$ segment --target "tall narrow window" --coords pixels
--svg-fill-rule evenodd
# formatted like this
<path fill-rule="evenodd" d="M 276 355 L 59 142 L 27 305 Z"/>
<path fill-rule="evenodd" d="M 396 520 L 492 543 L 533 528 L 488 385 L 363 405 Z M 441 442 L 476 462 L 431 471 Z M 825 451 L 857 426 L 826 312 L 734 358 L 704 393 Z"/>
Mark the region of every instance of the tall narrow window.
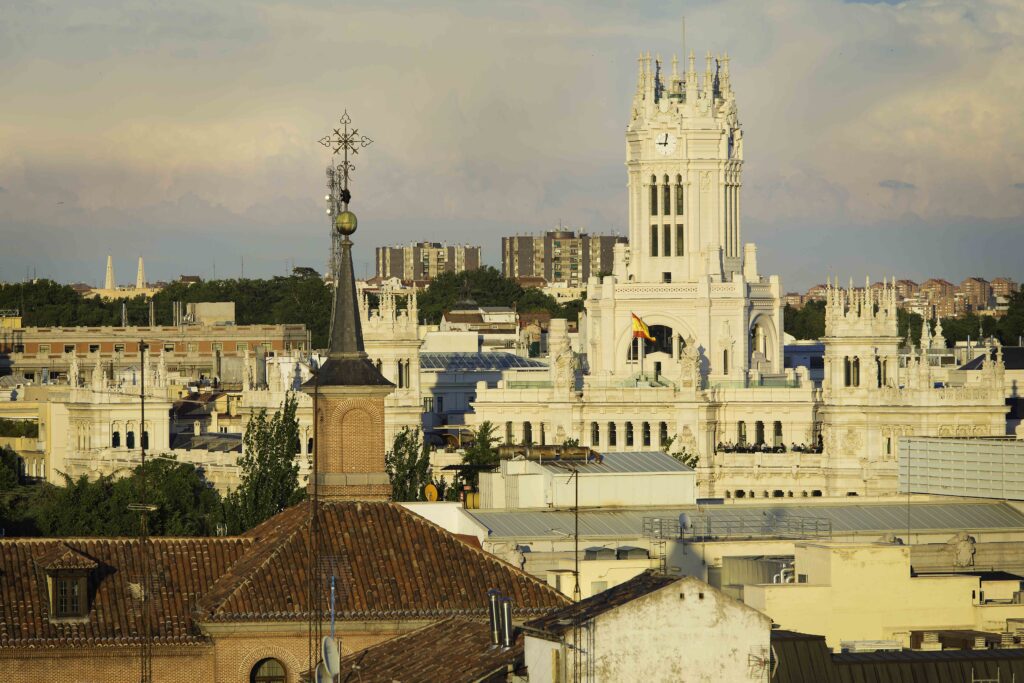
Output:
<path fill-rule="evenodd" d="M 665 446 L 667 443 L 669 438 L 668 431 L 668 426 L 666 422 L 659 422 L 659 446 Z"/>
<path fill-rule="evenodd" d="M 658 194 L 657 181 L 656 177 L 652 175 L 651 177 L 650 194 L 650 211 L 652 216 L 658 215 Z"/>
<path fill-rule="evenodd" d="M 746 445 L 746 426 L 744 421 L 739 421 L 737 424 L 737 443 L 740 445 Z"/>
<path fill-rule="evenodd" d="M 658 245 L 658 225 L 651 225 L 651 256 L 659 256 Z"/>
<path fill-rule="evenodd" d="M 685 256 L 684 239 L 684 226 L 678 223 L 675 227 L 676 231 L 675 240 L 675 256 Z"/>
<path fill-rule="evenodd" d="M 135 449 L 135 435 L 134 431 L 128 431 L 126 435 L 126 447 L 129 449 Z"/>
<path fill-rule="evenodd" d="M 777 447 L 783 445 L 783 430 L 781 421 L 774 421 L 773 438 L 773 445 Z"/>
<path fill-rule="evenodd" d="M 664 180 L 662 188 L 662 215 L 669 215 L 671 210 L 671 189 L 669 176 L 665 175 L 663 180 Z"/>
<path fill-rule="evenodd" d="M 678 215 L 684 215 L 684 188 L 682 182 L 682 176 L 677 174 L 676 183 L 675 208 L 675 213 Z"/>
<path fill-rule="evenodd" d="M 860 368 L 859 357 L 853 358 L 851 363 L 852 367 L 852 384 L 855 388 L 860 386 Z"/>
<path fill-rule="evenodd" d="M 599 424 L 596 422 L 591 422 L 591 446 L 595 447 L 600 445 L 599 443 L 600 433 Z"/>
<path fill-rule="evenodd" d="M 728 375 L 729 373 L 729 352 L 727 349 L 723 351 L 723 374 Z"/>
<path fill-rule="evenodd" d="M 756 421 L 755 426 L 755 445 L 763 445 L 765 442 L 765 427 L 763 421 Z"/>
<path fill-rule="evenodd" d="M 532 445 L 533 442 L 532 425 L 530 422 L 523 422 L 523 445 Z"/>
<path fill-rule="evenodd" d="M 650 423 L 646 422 L 642 422 L 642 442 L 644 446 L 651 446 L 651 428 Z"/>
<path fill-rule="evenodd" d="M 632 447 L 634 444 L 634 428 L 632 422 L 626 422 L 625 441 L 625 445 L 628 447 Z"/>
<path fill-rule="evenodd" d="M 608 446 L 617 446 L 617 427 L 615 422 L 609 422 L 607 427 L 608 431 Z"/>
<path fill-rule="evenodd" d="M 671 225 L 663 225 L 663 241 L 662 254 L 665 256 L 671 256 Z"/>
<path fill-rule="evenodd" d="M 848 356 L 844 358 L 843 362 L 844 372 L 844 386 L 848 387 L 851 386 L 852 376 L 852 368 L 850 359 Z"/>

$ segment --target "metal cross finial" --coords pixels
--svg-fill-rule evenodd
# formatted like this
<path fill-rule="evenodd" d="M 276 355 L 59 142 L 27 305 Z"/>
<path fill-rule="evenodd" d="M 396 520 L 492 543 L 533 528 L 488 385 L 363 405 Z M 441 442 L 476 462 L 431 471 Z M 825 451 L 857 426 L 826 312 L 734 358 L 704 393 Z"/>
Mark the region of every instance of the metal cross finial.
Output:
<path fill-rule="evenodd" d="M 329 170 L 329 185 L 333 184 L 339 193 L 339 200 L 346 208 L 350 198 L 348 187 L 351 172 L 355 170 L 355 166 L 349 161 L 349 154 L 358 154 L 359 150 L 372 144 L 373 140 L 364 135 L 360 135 L 357 128 L 348 129 L 352 119 L 345 110 L 339 121 L 341 128 L 334 128 L 332 133 L 323 137 L 319 140 L 320 144 L 332 151 L 332 157 L 341 153 L 343 157 L 340 164 L 335 164 L 332 158 L 332 166 Z"/>

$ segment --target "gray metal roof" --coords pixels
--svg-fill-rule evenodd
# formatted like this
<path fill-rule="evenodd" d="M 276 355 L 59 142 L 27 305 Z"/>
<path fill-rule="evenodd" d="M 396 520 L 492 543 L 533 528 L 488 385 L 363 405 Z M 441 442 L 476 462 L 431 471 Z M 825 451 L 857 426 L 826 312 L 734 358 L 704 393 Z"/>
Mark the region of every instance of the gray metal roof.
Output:
<path fill-rule="evenodd" d="M 748 527 L 762 526 L 766 535 L 782 519 L 800 517 L 830 520 L 834 534 L 856 533 L 905 533 L 908 525 L 907 503 L 890 504 L 782 505 L 749 506 L 729 505 L 705 506 L 698 512 L 716 523 L 734 520 Z M 910 505 L 910 526 L 915 531 L 975 531 L 983 529 L 1024 529 L 1024 514 L 1005 503 L 941 502 Z M 572 510 L 466 510 L 490 530 L 490 538 L 536 538 L 572 535 L 574 522 Z M 579 511 L 580 536 L 593 537 L 636 537 L 642 534 L 643 518 L 648 517 L 667 517 L 675 519 L 684 511 L 692 516 L 699 510 L 696 506 L 686 508 L 629 508 Z"/>
<path fill-rule="evenodd" d="M 511 353 L 501 352 L 424 352 L 419 355 L 421 369 L 435 371 L 494 371 L 512 369 L 539 369 L 548 367 L 546 363 L 540 360 L 522 357 Z"/>
<path fill-rule="evenodd" d="M 642 451 L 638 452 L 612 452 L 602 453 L 603 462 L 592 461 L 584 462 L 564 461 L 561 465 L 550 461 L 541 463 L 548 471 L 564 473 L 567 466 L 578 466 L 581 474 L 645 473 L 660 472 L 689 472 L 693 470 L 674 458 L 660 451 Z"/>

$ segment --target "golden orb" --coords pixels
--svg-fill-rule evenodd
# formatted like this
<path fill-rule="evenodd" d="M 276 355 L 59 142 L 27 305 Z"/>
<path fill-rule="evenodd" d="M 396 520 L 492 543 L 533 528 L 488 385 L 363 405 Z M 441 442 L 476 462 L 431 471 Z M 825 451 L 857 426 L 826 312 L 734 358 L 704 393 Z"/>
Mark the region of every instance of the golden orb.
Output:
<path fill-rule="evenodd" d="M 335 228 L 339 233 L 347 236 L 353 234 L 357 228 L 357 217 L 353 212 L 347 211 L 343 211 L 337 215 L 334 222 Z"/>

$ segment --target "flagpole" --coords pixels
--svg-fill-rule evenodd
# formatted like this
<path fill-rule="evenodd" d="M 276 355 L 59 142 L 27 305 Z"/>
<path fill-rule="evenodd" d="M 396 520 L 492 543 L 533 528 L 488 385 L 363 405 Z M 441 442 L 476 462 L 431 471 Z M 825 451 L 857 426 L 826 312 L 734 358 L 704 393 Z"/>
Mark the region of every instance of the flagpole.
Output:
<path fill-rule="evenodd" d="M 640 376 L 642 380 L 644 376 L 645 340 L 643 337 L 636 337 L 638 342 L 638 352 L 640 363 Z"/>

